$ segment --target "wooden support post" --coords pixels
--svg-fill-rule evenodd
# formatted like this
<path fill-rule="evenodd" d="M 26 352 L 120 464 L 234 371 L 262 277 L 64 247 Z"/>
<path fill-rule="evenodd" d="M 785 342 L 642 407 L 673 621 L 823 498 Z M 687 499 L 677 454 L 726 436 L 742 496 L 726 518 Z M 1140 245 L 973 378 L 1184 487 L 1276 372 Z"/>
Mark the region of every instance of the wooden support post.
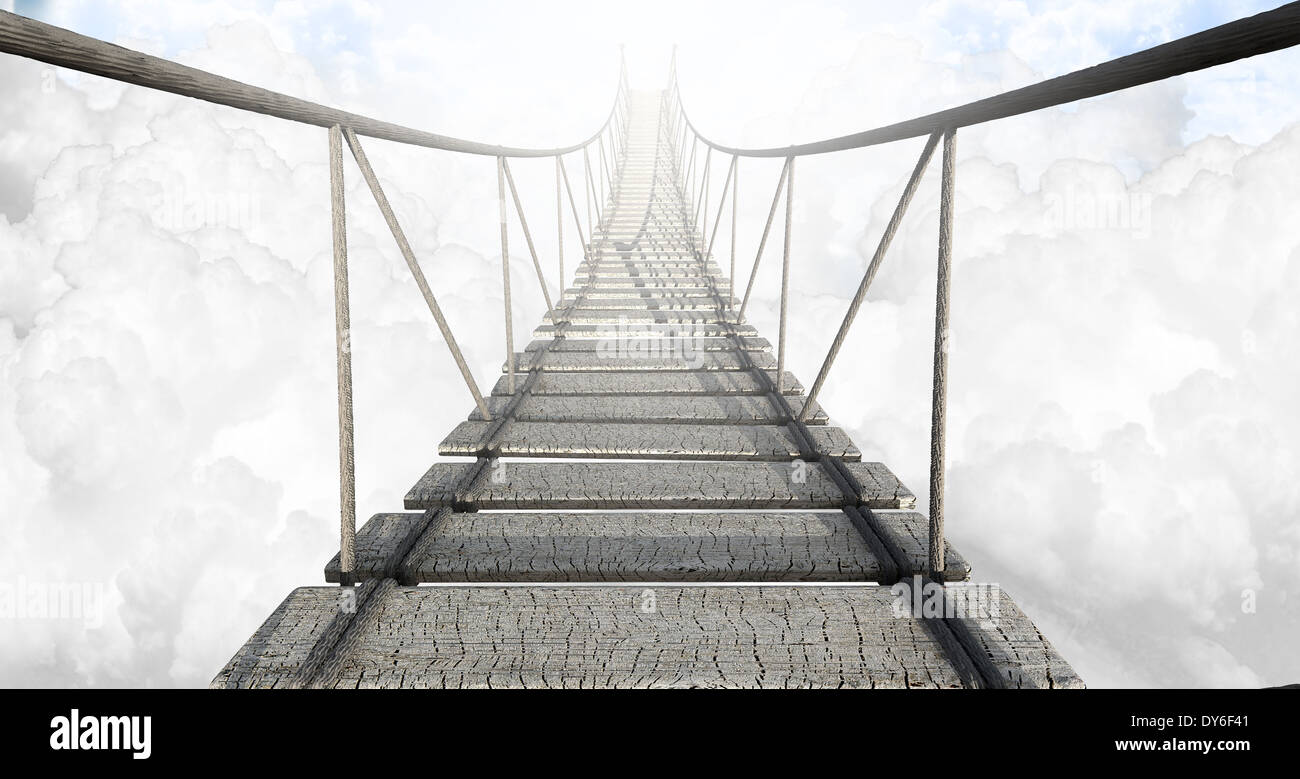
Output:
<path fill-rule="evenodd" d="M 557 249 L 559 284 L 559 295 L 563 299 L 566 281 L 564 270 L 563 206 L 562 174 L 561 169 L 560 157 L 556 155 L 555 162 L 556 196 L 557 214 Z"/>
<path fill-rule="evenodd" d="M 515 365 L 513 343 L 512 309 L 508 241 L 507 208 L 505 197 L 505 157 L 497 157 L 497 165 L 499 204 L 499 214 L 502 262 L 504 309 L 505 343 L 508 383 L 508 391 L 512 396 L 515 391 Z"/>
<path fill-rule="evenodd" d="M 331 196 L 331 213 L 334 273 L 340 476 L 340 585 L 352 585 L 355 581 L 355 542 L 356 528 L 354 450 L 349 290 L 348 281 L 344 178 L 343 173 L 342 130 L 337 124 L 328 129 Z"/>
<path fill-rule="evenodd" d="M 734 310 L 735 306 L 734 298 L 737 220 L 738 176 L 738 155 L 733 155 L 732 191 L 731 195 L 732 209 L 730 251 L 730 264 L 729 279 L 730 287 L 728 295 L 728 308 Z"/>
<path fill-rule="evenodd" d="M 787 161 L 785 227 L 779 328 L 778 359 L 776 381 L 776 388 L 778 395 L 784 390 L 785 349 L 787 330 L 787 319 L 789 275 L 792 223 L 794 166 L 795 158 L 790 156 Z"/>
<path fill-rule="evenodd" d="M 933 581 L 942 582 L 945 577 L 945 541 L 943 508 L 948 351 L 949 337 L 949 313 L 955 173 L 955 128 L 944 131 L 944 141 L 940 206 L 938 262 L 932 403 L 929 546 L 928 558 L 929 576 Z"/>

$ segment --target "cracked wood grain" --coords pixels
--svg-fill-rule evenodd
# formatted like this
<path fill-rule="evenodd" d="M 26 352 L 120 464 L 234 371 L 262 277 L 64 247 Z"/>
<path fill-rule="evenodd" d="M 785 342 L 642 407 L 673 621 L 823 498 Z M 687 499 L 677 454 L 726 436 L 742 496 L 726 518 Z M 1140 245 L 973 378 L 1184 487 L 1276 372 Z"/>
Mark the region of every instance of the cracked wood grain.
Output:
<path fill-rule="evenodd" d="M 600 373 L 556 372 L 548 371 L 542 373 L 532 392 L 535 396 L 558 395 L 699 395 L 715 396 L 736 395 L 760 395 L 766 393 L 763 384 L 750 372 L 708 371 L 670 372 L 633 371 Z M 800 395 L 802 387 L 793 376 L 786 372 L 786 393 Z M 510 395 L 503 376 L 493 388 L 493 395 Z"/>
<path fill-rule="evenodd" d="M 800 457 L 800 447 L 786 427 L 771 425 L 713 425 L 525 422 L 515 421 L 496 442 L 498 456 L 531 457 L 642 458 L 688 460 L 709 460 L 713 459 L 791 461 Z M 439 453 L 445 456 L 478 456 L 484 453 L 485 435 L 491 423 L 463 422 L 439 446 Z M 823 427 L 818 430 L 818 444 L 823 455 L 840 457 L 852 461 L 860 459 L 860 453 L 841 428 Z"/>
<path fill-rule="evenodd" d="M 490 478 L 480 480 L 468 494 L 451 494 L 446 485 L 457 477 L 464 465 L 435 463 L 405 497 L 407 509 L 428 509 L 451 505 L 453 501 L 481 509 L 716 509 L 720 508 L 809 509 L 836 508 L 857 503 L 854 497 L 845 495 L 820 463 L 718 462 L 509 462 L 493 470 Z M 879 463 L 847 463 L 847 467 L 867 466 L 877 479 L 861 489 L 861 504 L 871 508 L 905 508 L 916 501 Z"/>
<path fill-rule="evenodd" d="M 347 647 L 312 684 L 332 688 L 705 688 L 959 688 L 964 679 L 946 649 L 921 619 L 896 617 L 888 588 L 834 586 L 685 587 L 659 584 L 648 601 L 645 587 L 607 586 L 528 588 L 466 587 L 391 587 L 351 632 Z M 300 588 L 280 607 L 304 622 L 334 608 L 338 588 Z M 271 629 L 254 637 L 276 657 L 303 653 L 303 635 Z M 276 687 L 275 666 L 266 666 L 240 679 Z"/>
<path fill-rule="evenodd" d="M 539 422 L 612 422 L 678 424 L 783 424 L 790 421 L 779 416 L 765 397 L 740 395 L 724 396 L 690 395 L 551 395 L 531 396 L 525 397 L 515 410 L 515 418 L 520 421 Z M 817 405 L 805 423 L 816 426 L 827 424 L 827 415 Z M 488 409 L 495 415 L 510 399 L 503 397 L 491 397 Z M 789 401 L 796 413 L 803 407 L 803 399 L 792 396 Z M 482 421 L 481 415 L 475 408 L 468 417 L 472 421 Z"/>
<path fill-rule="evenodd" d="M 525 348 L 526 352 L 535 352 L 548 345 L 552 353 L 576 352 L 581 353 L 593 353 L 597 352 L 634 355 L 641 351 L 651 354 L 680 352 L 687 353 L 736 351 L 736 344 L 726 338 L 685 338 L 667 339 L 661 344 L 656 340 L 627 337 L 590 339 L 567 337 L 558 341 L 548 340 L 533 340 Z M 771 343 L 762 338 L 741 338 L 740 343 L 742 351 L 771 352 Z"/>
<path fill-rule="evenodd" d="M 759 352 L 748 354 L 744 360 L 734 352 L 699 352 L 691 350 L 688 344 L 673 343 L 662 350 L 662 356 L 623 355 L 618 341 L 608 341 L 600 352 L 562 352 L 546 355 L 546 368 L 552 372 L 577 372 L 588 373 L 662 371 L 686 372 L 703 371 L 746 371 L 752 368 L 771 369 L 775 367 L 775 359 L 769 353 Z M 532 353 L 515 353 L 515 371 L 523 372 L 540 367 L 541 357 Z M 638 343 L 636 351 L 642 351 Z"/>
<path fill-rule="evenodd" d="M 426 528 L 397 578 L 407 582 L 706 581 L 878 581 L 893 574 L 888 561 L 877 558 L 843 512 L 658 513 L 586 513 L 480 512 L 470 514 L 452 513 Z M 395 550 L 369 545 L 358 552 L 359 564 L 378 571 Z M 388 515 L 415 528 L 419 514 Z M 337 581 L 337 565 L 326 569 L 327 580 Z"/>

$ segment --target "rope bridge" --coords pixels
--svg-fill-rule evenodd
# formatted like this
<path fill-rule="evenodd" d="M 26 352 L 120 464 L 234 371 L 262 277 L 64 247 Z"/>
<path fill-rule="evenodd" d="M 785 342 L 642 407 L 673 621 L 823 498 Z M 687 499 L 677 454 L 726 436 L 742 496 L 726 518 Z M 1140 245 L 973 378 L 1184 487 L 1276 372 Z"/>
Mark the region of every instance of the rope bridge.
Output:
<path fill-rule="evenodd" d="M 295 589 L 212 681 L 213 687 L 843 687 L 1076 687 L 1081 679 L 1003 591 L 968 583 L 970 567 L 944 539 L 944 446 L 956 132 L 959 128 L 1102 94 L 1300 43 L 1300 2 L 1292 4 L 1084 70 L 945 111 L 840 138 L 776 149 L 734 149 L 701 135 L 684 108 L 674 62 L 665 91 L 631 91 L 621 66 L 613 105 L 601 128 L 581 143 L 549 150 L 502 147 L 418 131 L 264 90 L 0 11 L 0 51 L 327 129 L 330 160 L 340 442 L 341 551 L 325 568 L 326 585 Z M 474 402 L 470 415 L 442 440 L 437 461 L 405 496 L 405 511 L 376 515 L 356 531 L 344 146 L 382 214 Z M 915 191 L 941 144 L 929 514 L 915 512 L 915 497 L 883 464 L 869 462 L 816 402 Z M 486 395 L 479 388 L 365 153 L 362 136 L 496 158 L 505 328 L 503 374 Z M 792 217 L 797 158 L 913 138 L 927 140 L 810 389 L 785 370 Z M 742 298 L 735 297 L 737 208 L 741 158 L 784 158 Z M 559 290 L 552 296 L 510 162 L 554 158 Z M 548 312 L 523 350 L 514 349 L 509 213 L 514 212 Z M 775 347 L 746 322 L 745 314 L 781 204 L 784 208 L 779 328 Z M 564 265 L 566 222 L 577 237 L 582 257 L 569 281 Z M 722 230 L 730 232 L 726 273 L 712 252 Z M 716 155 L 727 170 L 715 203 L 710 202 Z"/>

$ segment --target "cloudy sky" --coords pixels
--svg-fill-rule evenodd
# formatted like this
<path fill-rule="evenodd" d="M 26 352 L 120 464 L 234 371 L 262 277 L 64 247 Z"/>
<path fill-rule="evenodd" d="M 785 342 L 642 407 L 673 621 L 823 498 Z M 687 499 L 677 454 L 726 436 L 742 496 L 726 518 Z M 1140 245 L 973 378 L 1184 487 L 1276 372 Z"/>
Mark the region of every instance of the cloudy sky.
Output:
<path fill-rule="evenodd" d="M 1300 489 L 1297 485 L 1300 381 L 1300 226 L 1300 52 L 1289 51 L 959 133 L 951 368 L 948 527 L 979 578 L 1005 586 L 1092 686 L 1260 686 L 1300 681 L 1291 645 L 1300 640 Z M 337 548 L 337 470 L 329 213 L 325 132 L 0 56 L 0 560 L 9 594 L 76 583 L 99 605 L 72 619 L 19 615 L 0 634 L 0 685 L 202 686 L 294 586 L 322 581 L 321 567 Z M 588 135 L 609 110 L 620 45 L 625 43 L 633 88 L 660 89 L 674 43 L 687 107 L 699 127 L 725 144 L 774 146 L 837 135 L 988 96 L 1270 8 L 1262 2 L 1107 1 L 878 3 L 352 2 L 0 2 L 0 7 L 286 93 L 442 133 L 518 145 L 558 145 Z M 359 516 L 395 508 L 472 404 L 360 178 L 348 168 Z M 925 502 L 938 181 L 927 176 L 824 393 L 824 404 L 870 458 L 886 461 Z M 490 385 L 503 355 L 493 161 L 370 141 L 368 150 L 481 385 Z M 921 146 L 918 140 L 800 162 L 795 217 L 790 363 L 810 381 Z M 739 264 L 749 266 L 780 162 L 743 162 Z M 541 247 L 554 246 L 550 163 L 514 166 Z M 526 257 L 516 255 L 516 341 L 523 342 L 544 308 Z M 750 321 L 774 335 L 780 274 L 771 256 L 761 269 Z"/>

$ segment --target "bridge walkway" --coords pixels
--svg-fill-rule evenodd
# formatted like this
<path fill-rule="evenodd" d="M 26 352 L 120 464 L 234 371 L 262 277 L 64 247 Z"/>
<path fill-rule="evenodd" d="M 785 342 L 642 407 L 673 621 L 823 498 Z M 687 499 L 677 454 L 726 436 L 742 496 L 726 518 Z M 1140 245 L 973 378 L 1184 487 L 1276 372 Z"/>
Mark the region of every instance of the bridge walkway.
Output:
<path fill-rule="evenodd" d="M 802 422 L 805 388 L 791 373 L 778 376 L 771 343 L 740 318 L 731 282 L 708 254 L 697 216 L 708 211 L 685 186 L 660 92 L 632 92 L 626 138 L 585 261 L 523 350 L 513 355 L 486 401 L 489 419 L 477 408 L 442 440 L 437 461 L 405 496 L 405 512 L 378 514 L 356 536 L 356 588 L 302 587 L 293 592 L 212 682 L 215 687 L 1079 687 L 1077 676 L 1010 598 L 996 588 L 948 585 L 932 602 L 924 590 L 899 590 L 927 572 L 927 517 L 915 511 L 915 497 L 884 464 L 866 461 L 848 434 L 816 404 Z M 947 582 L 964 582 L 971 569 L 951 546 L 945 556 Z M 327 582 L 340 581 L 338 556 L 324 569 Z"/>

